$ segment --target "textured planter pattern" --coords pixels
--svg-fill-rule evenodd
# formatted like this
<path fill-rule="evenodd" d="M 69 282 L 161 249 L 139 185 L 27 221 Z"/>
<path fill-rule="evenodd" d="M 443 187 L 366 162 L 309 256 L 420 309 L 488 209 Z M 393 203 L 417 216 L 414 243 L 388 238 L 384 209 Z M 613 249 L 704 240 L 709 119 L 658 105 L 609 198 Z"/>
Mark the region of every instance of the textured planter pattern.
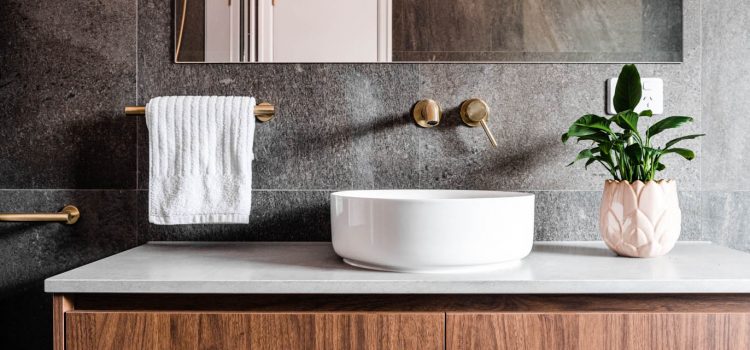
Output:
<path fill-rule="evenodd" d="M 600 232 L 603 239 L 610 249 L 623 256 L 634 257 L 654 257 L 664 255 L 670 251 L 678 239 L 681 228 L 681 213 L 678 200 L 676 182 L 671 180 L 649 181 L 645 183 L 638 181 L 634 182 L 609 180 L 605 183 L 600 213 Z"/>

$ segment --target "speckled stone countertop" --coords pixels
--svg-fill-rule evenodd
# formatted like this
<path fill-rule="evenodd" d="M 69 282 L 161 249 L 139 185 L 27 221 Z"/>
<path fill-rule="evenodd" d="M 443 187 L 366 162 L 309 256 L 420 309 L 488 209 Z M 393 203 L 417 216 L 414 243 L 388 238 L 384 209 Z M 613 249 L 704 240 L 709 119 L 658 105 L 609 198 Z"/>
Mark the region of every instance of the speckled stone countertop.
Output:
<path fill-rule="evenodd" d="M 297 294 L 315 293 L 323 294 L 555 294 L 698 293 L 750 293 L 750 254 L 705 242 L 680 242 L 668 256 L 650 259 L 618 258 L 600 242 L 538 242 L 529 256 L 523 260 L 496 271 L 472 274 L 415 274 L 369 271 L 348 266 L 337 257 L 329 243 L 240 243 L 196 242 L 152 242 L 50 278 L 45 281 L 45 291 L 53 293 L 175 293 L 260 294 L 264 293 Z"/>

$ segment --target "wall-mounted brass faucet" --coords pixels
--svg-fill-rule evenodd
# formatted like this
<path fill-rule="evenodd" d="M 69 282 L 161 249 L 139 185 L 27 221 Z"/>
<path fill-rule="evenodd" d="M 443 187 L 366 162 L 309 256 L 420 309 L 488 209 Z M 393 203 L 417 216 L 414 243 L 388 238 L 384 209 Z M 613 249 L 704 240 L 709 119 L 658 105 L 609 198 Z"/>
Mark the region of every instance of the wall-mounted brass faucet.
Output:
<path fill-rule="evenodd" d="M 482 126 L 493 147 L 497 147 L 497 142 L 487 124 L 490 112 L 489 106 L 482 100 L 477 98 L 473 98 L 462 102 L 460 110 L 460 117 L 465 124 L 471 127 Z M 427 128 L 437 126 L 440 122 L 442 115 L 442 110 L 436 101 L 429 99 L 424 99 L 417 102 L 413 108 L 412 115 L 415 121 L 419 126 Z"/>
<path fill-rule="evenodd" d="M 489 119 L 490 110 L 488 105 L 482 100 L 477 98 L 473 98 L 462 102 L 460 110 L 460 115 L 463 122 L 470 127 L 482 126 L 493 147 L 497 147 L 497 142 L 487 124 L 487 120 Z"/>
<path fill-rule="evenodd" d="M 429 99 L 425 99 L 417 102 L 413 109 L 412 114 L 415 121 L 419 126 L 427 128 L 435 126 L 439 124 L 442 116 L 442 110 L 436 101 Z"/>

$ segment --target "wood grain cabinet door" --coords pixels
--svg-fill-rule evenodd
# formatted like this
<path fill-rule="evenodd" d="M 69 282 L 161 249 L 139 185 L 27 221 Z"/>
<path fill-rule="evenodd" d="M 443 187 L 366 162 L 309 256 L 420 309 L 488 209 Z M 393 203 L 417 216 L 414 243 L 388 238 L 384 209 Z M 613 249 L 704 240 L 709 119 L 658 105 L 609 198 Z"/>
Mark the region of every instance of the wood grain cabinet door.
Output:
<path fill-rule="evenodd" d="M 266 314 L 254 314 L 252 324 L 252 349 L 413 349 L 443 349 L 444 335 L 444 313 L 299 313 L 290 314 L 268 313 Z"/>
<path fill-rule="evenodd" d="M 750 349 L 750 314 L 743 313 L 562 313 L 448 313 L 446 318 L 447 350 L 483 349 L 544 350 L 564 349 L 597 350 L 605 349 L 610 350 L 673 350 Z"/>
<path fill-rule="evenodd" d="M 66 350 L 147 349 L 282 349 L 444 349 L 444 313 L 358 313 L 354 312 L 266 313 L 121 312 L 101 312 L 73 311 L 66 314 Z"/>

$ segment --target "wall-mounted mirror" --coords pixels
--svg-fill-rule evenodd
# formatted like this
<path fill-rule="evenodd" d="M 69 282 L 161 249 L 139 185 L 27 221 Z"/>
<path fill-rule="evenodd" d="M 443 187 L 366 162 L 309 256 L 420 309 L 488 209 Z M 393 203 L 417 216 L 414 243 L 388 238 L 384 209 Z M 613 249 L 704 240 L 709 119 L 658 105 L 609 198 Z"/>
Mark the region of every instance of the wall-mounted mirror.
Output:
<path fill-rule="evenodd" d="M 682 0 L 347 0 L 175 0 L 175 61 L 180 62 L 507 62 L 682 62 Z"/>

